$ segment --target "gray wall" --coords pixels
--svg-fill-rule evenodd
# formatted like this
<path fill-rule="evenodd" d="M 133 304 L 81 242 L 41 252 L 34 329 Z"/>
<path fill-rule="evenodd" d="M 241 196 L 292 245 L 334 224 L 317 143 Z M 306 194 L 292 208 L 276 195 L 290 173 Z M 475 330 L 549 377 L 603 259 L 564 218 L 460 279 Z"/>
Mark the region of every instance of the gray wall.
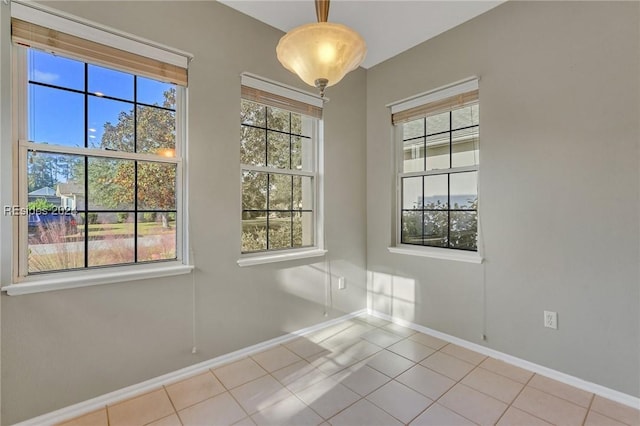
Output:
<path fill-rule="evenodd" d="M 324 271 L 348 277 L 347 291 L 334 291 L 330 318 L 365 307 L 365 280 L 369 281 L 368 303 L 373 308 L 639 397 L 639 336 L 640 162 L 638 117 L 640 113 L 639 3 L 543 2 L 510 2 L 367 71 L 357 70 L 330 91 L 325 117 L 326 220 L 329 261 L 299 261 L 240 269 L 237 265 L 240 232 L 238 124 L 239 74 L 244 70 L 303 88 L 303 84 L 277 64 L 273 50 L 281 33 L 215 2 L 47 2 L 51 6 L 196 54 L 190 69 L 190 143 L 191 215 L 195 232 L 198 355 L 191 355 L 191 276 L 115 284 L 22 296 L 2 296 L 2 424 L 9 424 L 178 369 L 324 320 Z M 393 169 L 388 103 L 473 75 L 481 76 L 481 210 L 486 263 L 478 265 L 392 254 L 387 251 L 392 237 Z M 542 310 L 559 311 L 559 331 L 542 328 Z M 9 42 L 3 6 L 0 52 L 5 52 Z M 7 82 L 7 68 L 2 60 L 0 81 Z M 3 133 L 7 122 L 7 109 L 1 108 Z M 1 107 L 8 104 L 3 90 Z"/>
<path fill-rule="evenodd" d="M 250 345 L 366 307 L 365 240 L 365 103 L 366 81 L 364 69 L 353 72 L 327 94 L 331 99 L 325 110 L 325 216 L 329 264 L 320 258 L 243 268 L 236 266 L 240 251 L 239 111 L 240 73 L 246 71 L 313 91 L 281 66 L 275 57 L 275 46 L 282 33 L 217 2 L 74 2 L 45 4 L 195 54 L 190 70 L 189 111 L 189 145 L 190 205 L 196 266 L 198 355 L 192 355 L 192 276 L 131 282 L 21 296 L 2 296 L 2 346 L 3 424 L 9 424 L 109 392 Z M 325 273 L 329 266 L 333 276 L 332 289 L 337 289 L 337 275 L 346 276 L 347 290 L 335 291 L 328 318 L 324 317 Z M 2 24 L 2 52 L 9 45 L 8 28 Z"/>
<path fill-rule="evenodd" d="M 367 71 L 367 255 L 370 307 L 446 333 L 633 395 L 640 396 L 639 194 L 640 16 L 638 2 L 509 2 Z M 480 76 L 480 206 L 486 263 L 479 265 L 393 254 L 386 251 L 392 238 L 393 173 L 390 116 L 386 104 L 475 75 Z M 558 311 L 560 330 L 543 329 L 543 310 Z M 480 341 L 483 331 L 489 336 L 486 342 Z"/>

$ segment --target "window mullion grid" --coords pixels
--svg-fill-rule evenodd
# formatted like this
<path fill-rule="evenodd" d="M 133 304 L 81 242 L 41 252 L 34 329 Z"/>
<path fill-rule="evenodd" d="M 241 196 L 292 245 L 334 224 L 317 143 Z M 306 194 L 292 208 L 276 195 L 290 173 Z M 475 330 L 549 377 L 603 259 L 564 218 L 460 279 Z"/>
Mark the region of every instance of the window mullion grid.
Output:
<path fill-rule="evenodd" d="M 447 173 L 447 248 L 451 248 L 451 237 L 450 239 L 451 231 L 451 204 L 450 181 L 451 173 Z M 453 132 L 452 130 L 453 126 L 453 122 L 452 111 L 449 111 L 449 170 L 453 169 L 453 142 Z"/>
<path fill-rule="evenodd" d="M 134 162 L 134 209 L 133 217 L 134 225 L 134 263 L 138 263 L 138 191 L 138 167 L 139 163 L 136 159 Z M 137 105 L 137 76 L 134 75 L 134 90 L 133 97 L 134 103 L 133 107 L 134 145 L 134 152 L 138 153 L 137 139 L 138 137 L 137 114 L 138 110 Z"/>
<path fill-rule="evenodd" d="M 421 230 L 422 245 L 425 245 L 425 201 L 424 203 L 425 195 L 425 176 L 422 176 L 422 195 L 421 228 L 422 232 Z M 426 137 L 425 139 L 425 162 L 426 160 Z"/>
<path fill-rule="evenodd" d="M 270 222 L 269 218 L 270 200 L 270 180 L 271 174 L 267 172 L 267 181 L 266 204 L 266 241 L 266 250 L 269 250 L 270 241 L 269 240 Z M 268 107 L 265 107 L 265 141 L 264 139 L 265 147 L 265 169 L 268 165 Z"/>
<path fill-rule="evenodd" d="M 451 174 L 447 172 L 447 228 L 447 248 L 451 248 L 450 240 L 451 228 L 451 203 L 450 184 L 450 180 Z"/>
<path fill-rule="evenodd" d="M 290 178 L 291 185 L 290 200 L 290 210 L 291 208 L 290 217 L 290 247 L 293 248 L 293 222 L 294 224 L 293 215 L 294 215 L 293 210 L 293 203 L 294 197 L 293 195 L 294 191 L 293 186 L 294 188 L 294 179 L 293 174 Z M 292 120 L 293 116 L 291 112 L 289 112 L 289 136 L 288 134 L 289 140 L 289 169 L 292 169 Z"/>
<path fill-rule="evenodd" d="M 427 164 L 426 166 L 427 160 L 427 143 L 426 141 L 427 137 L 426 138 L 427 133 L 426 122 L 426 118 L 427 117 L 423 118 L 423 170 L 427 172 Z"/>
<path fill-rule="evenodd" d="M 84 237 L 83 241 L 84 247 L 84 268 L 89 268 L 89 234 L 88 236 L 89 214 L 88 210 L 89 202 L 89 157 L 85 155 L 83 158 L 84 162 L 84 208 L 83 206 L 84 214 L 84 221 L 83 225 L 84 229 Z M 86 62 L 84 65 L 84 143 L 85 149 L 88 148 L 88 129 L 89 125 L 88 116 L 88 105 L 89 101 L 88 92 L 88 65 Z"/>

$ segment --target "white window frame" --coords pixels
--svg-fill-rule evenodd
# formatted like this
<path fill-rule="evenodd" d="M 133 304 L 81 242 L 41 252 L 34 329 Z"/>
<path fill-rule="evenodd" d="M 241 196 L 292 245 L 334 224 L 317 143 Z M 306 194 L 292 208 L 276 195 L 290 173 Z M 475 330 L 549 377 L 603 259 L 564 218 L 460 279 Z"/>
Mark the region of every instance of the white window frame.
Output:
<path fill-rule="evenodd" d="M 187 149 L 187 104 L 188 88 L 176 85 L 176 156 L 172 158 L 146 154 L 111 152 L 98 149 L 43 145 L 27 140 L 27 81 L 26 66 L 27 48 L 10 43 L 12 63 L 12 157 L 0 157 L 0 169 L 11 169 L 12 182 L 3 182 L 3 194 L 12 194 L 12 200 L 3 199 L 3 205 L 26 207 L 27 203 L 27 153 L 29 149 L 60 154 L 78 154 L 83 156 L 121 158 L 171 163 L 176 164 L 176 260 L 122 265 L 113 265 L 97 268 L 86 268 L 75 270 L 46 272 L 31 276 L 27 272 L 27 215 L 12 216 L 12 238 L 2 238 L 2 253 L 8 253 L 6 245 L 11 245 L 12 258 L 10 283 L 6 283 L 8 274 L 3 272 L 2 290 L 11 295 L 25 294 L 111 283 L 126 282 L 134 280 L 172 276 L 189 273 L 193 270 L 189 257 L 188 214 L 188 187 L 186 167 Z M 186 66 L 193 55 L 163 46 L 134 36 L 39 5 L 33 5 L 13 2 L 11 16 L 42 25 L 67 25 L 65 32 L 89 39 L 116 44 L 119 48 L 148 57 L 152 56 Z"/>
<path fill-rule="evenodd" d="M 291 170 L 240 164 L 240 205 L 242 205 L 242 171 L 247 170 L 265 173 L 270 173 L 312 177 L 314 182 L 313 207 L 314 233 L 314 245 L 311 247 L 276 249 L 250 253 L 241 253 L 236 263 L 241 267 L 324 256 L 327 252 L 324 247 L 324 216 L 323 212 L 324 200 L 323 192 L 324 152 L 323 148 L 324 132 L 323 118 L 313 118 L 313 127 L 311 136 L 312 144 L 314 171 Z M 268 79 L 248 73 L 241 73 L 241 84 L 247 86 L 315 106 L 322 107 L 324 101 L 317 95 Z M 240 229 L 242 225 L 240 220 Z"/>
<path fill-rule="evenodd" d="M 476 171 L 479 183 L 480 179 L 479 164 L 472 166 L 446 168 L 429 171 L 409 172 L 403 172 L 403 134 L 402 125 L 394 125 L 392 131 L 395 173 L 395 199 L 393 216 L 394 220 L 394 232 L 392 236 L 392 244 L 387 248 L 390 253 L 464 262 L 479 264 L 483 262 L 481 239 L 480 212 L 480 206 L 479 201 L 477 214 L 478 224 L 477 251 L 469 251 L 450 248 L 420 246 L 402 243 L 402 178 L 414 176 L 445 175 L 461 172 Z M 478 89 L 478 77 L 473 77 L 386 105 L 392 114 L 437 101 Z M 481 196 L 478 192 L 478 201 Z"/>

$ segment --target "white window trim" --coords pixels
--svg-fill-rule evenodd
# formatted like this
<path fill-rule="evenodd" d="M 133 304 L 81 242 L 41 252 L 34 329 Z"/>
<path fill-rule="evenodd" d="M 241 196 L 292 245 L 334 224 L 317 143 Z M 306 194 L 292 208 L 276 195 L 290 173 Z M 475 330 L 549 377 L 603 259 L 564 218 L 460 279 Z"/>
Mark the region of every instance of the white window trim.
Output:
<path fill-rule="evenodd" d="M 251 266 L 264 264 L 278 262 L 325 256 L 327 250 L 316 248 L 306 248 L 304 249 L 294 249 L 268 253 L 249 254 L 243 255 L 243 257 L 237 260 L 237 264 L 241 267 Z"/>
<path fill-rule="evenodd" d="M 272 250 L 249 253 L 241 253 L 237 263 L 241 267 L 324 256 L 327 252 L 324 247 L 325 242 L 324 221 L 324 126 L 323 119 L 314 119 L 313 139 L 315 172 L 299 171 L 252 166 L 240 164 L 240 205 L 242 205 L 242 170 L 251 170 L 272 173 L 300 175 L 314 177 L 314 222 L 315 226 L 314 233 L 314 246 L 308 247 Z M 310 104 L 314 106 L 322 107 L 324 102 L 318 95 L 245 72 L 241 74 L 241 84 L 247 86 Z"/>
<path fill-rule="evenodd" d="M 398 126 L 392 126 L 392 134 L 396 182 L 395 189 L 395 210 L 393 215 L 395 222 L 392 244 L 387 248 L 390 253 L 479 264 L 483 263 L 484 259 L 481 253 L 481 232 L 479 203 L 477 212 L 478 224 L 478 251 L 472 251 L 449 248 L 411 245 L 401 243 L 401 214 L 402 208 L 401 179 L 405 177 L 449 174 L 457 172 L 476 171 L 478 175 L 478 185 L 480 181 L 480 174 L 479 165 L 434 170 L 418 172 L 401 172 L 403 165 L 402 132 L 398 130 Z M 452 84 L 395 102 L 385 105 L 390 109 L 392 114 L 471 91 L 479 89 L 477 77 L 472 77 Z"/>
<path fill-rule="evenodd" d="M 15 295 L 130 281 L 171 276 L 190 273 L 194 268 L 190 263 L 188 209 L 188 176 L 186 172 L 187 144 L 187 104 L 188 88 L 176 86 L 176 148 L 180 155 L 181 161 L 157 159 L 152 160 L 177 163 L 176 184 L 176 208 L 178 215 L 176 226 L 176 260 L 125 265 L 114 265 L 102 268 L 87 268 L 79 270 L 47 272 L 40 274 L 28 275 L 21 270 L 19 246 L 27 248 L 24 241 L 18 241 L 26 232 L 26 217 L 15 216 L 11 218 L 12 238 L 2 238 L 2 252 L 6 254 L 5 247 L 10 245 L 13 259 L 10 277 L 3 272 L 3 281 L 10 279 L 10 283 L 1 283 L 0 291 L 5 291 L 10 295 Z M 124 50 L 173 63 L 177 60 L 180 65 L 186 67 L 192 55 L 94 23 L 38 5 L 12 2 L 12 16 L 46 26 L 63 25 L 65 32 L 70 33 L 69 27 L 88 31 L 73 34 L 106 44 L 111 44 Z M 17 155 L 1 157 L 0 168 L 12 170 L 12 180 L 3 182 L 3 194 L 13 194 L 14 200 L 2 199 L 4 205 L 13 205 L 17 200 L 19 205 L 26 205 L 26 191 L 21 191 L 15 183 L 25 168 L 21 165 L 18 153 L 30 145 L 29 141 L 20 140 L 21 127 L 26 125 L 26 52 L 13 46 L 12 69 L 14 76 L 11 86 L 14 93 L 11 108 L 13 116 L 12 125 L 12 149 Z M 56 151 L 56 145 L 41 146 L 42 151 Z M 82 150 L 81 155 L 93 155 L 90 149 Z M 143 154 L 132 154 L 137 157 L 149 157 Z M 23 226 L 23 233 L 18 231 Z M 149 52 L 156 51 L 155 56 Z M 114 42 L 118 38 L 122 42 Z"/>
<path fill-rule="evenodd" d="M 479 86 L 479 78 L 475 76 L 428 91 L 414 96 L 390 103 L 386 105 L 390 109 L 392 114 L 400 112 L 429 103 L 444 99 L 474 90 L 478 90 Z"/>
<path fill-rule="evenodd" d="M 241 73 L 241 85 L 250 87 L 285 97 L 317 107 L 322 108 L 325 101 L 328 102 L 328 98 L 322 98 L 313 93 L 309 92 L 262 77 L 247 72 Z"/>
<path fill-rule="evenodd" d="M 126 51 L 181 67 L 187 69 L 188 62 L 194 58 L 192 54 L 173 48 L 118 30 L 39 4 L 30 1 L 26 2 L 12 0 L 11 5 L 11 13 L 12 17 L 71 35 Z"/>
<path fill-rule="evenodd" d="M 63 272 L 32 276 L 26 281 L 1 287 L 9 295 L 19 295 L 75 288 L 114 283 L 119 283 L 145 279 L 166 277 L 191 273 L 195 266 L 186 265 L 179 261 L 133 265 Z"/>
<path fill-rule="evenodd" d="M 392 253 L 398 254 L 415 256 L 446 260 L 458 261 L 479 264 L 483 263 L 483 257 L 477 252 L 434 247 L 422 246 L 416 246 L 404 244 L 399 244 L 396 246 L 392 246 L 388 247 L 388 251 Z"/>

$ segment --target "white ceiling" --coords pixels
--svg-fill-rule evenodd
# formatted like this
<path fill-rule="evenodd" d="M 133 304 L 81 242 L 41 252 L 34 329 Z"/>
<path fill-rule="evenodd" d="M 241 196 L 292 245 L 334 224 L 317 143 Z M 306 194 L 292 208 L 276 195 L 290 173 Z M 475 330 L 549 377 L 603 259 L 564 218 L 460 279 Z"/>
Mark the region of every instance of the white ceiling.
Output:
<path fill-rule="evenodd" d="M 362 67 L 369 68 L 483 13 L 504 2 L 506 0 L 444 1 L 416 0 L 411 1 L 399 0 L 333 0 L 330 5 L 329 22 L 342 23 L 354 29 L 364 37 L 368 47 L 368 52 Z M 316 21 L 314 2 L 310 0 L 217 0 L 239 11 L 285 32 L 302 24 Z"/>

